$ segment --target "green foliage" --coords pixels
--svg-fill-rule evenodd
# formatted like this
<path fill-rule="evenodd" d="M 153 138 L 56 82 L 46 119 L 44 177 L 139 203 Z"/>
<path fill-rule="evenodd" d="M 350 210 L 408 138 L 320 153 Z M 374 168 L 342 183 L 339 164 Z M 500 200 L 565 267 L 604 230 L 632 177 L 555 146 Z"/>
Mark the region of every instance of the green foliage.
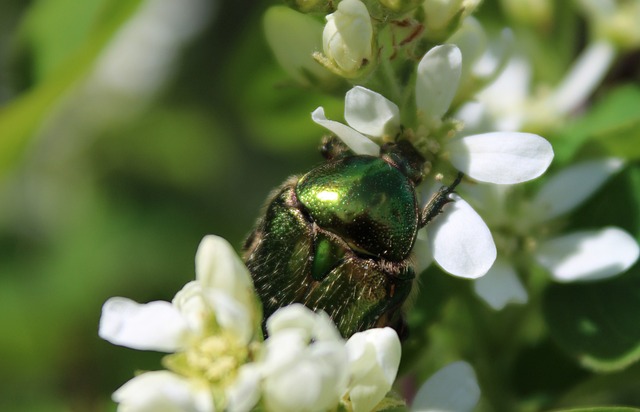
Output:
<path fill-rule="evenodd" d="M 594 103 L 593 107 L 580 118 L 560 133 L 556 153 L 556 160 L 560 162 L 566 162 L 582 150 L 587 154 L 597 153 L 604 155 L 614 156 L 629 160 L 640 160 L 640 146 L 637 142 L 640 138 L 640 117 L 637 110 L 640 106 L 640 87 L 634 84 L 628 84 L 614 88 L 606 93 Z"/>
<path fill-rule="evenodd" d="M 640 311 L 640 269 L 637 265 L 623 277 L 606 282 L 600 282 L 591 284 L 553 285 L 545 293 L 545 316 L 552 335 L 564 349 L 579 359 L 582 364 L 596 370 L 607 371 L 623 369 L 640 358 L 640 328 L 637 315 Z"/>
<path fill-rule="evenodd" d="M 0 175 L 5 174 L 21 156 L 29 140 L 42 124 L 57 102 L 87 74 L 92 67 L 95 60 L 117 30 L 135 10 L 139 1 L 128 1 L 76 2 L 65 0 L 51 0 L 35 4 L 28 12 L 22 32 L 25 43 L 23 52 L 34 65 L 27 70 L 33 73 L 33 79 L 27 87 L 26 91 L 8 105 L 0 108 L 0 128 L 2 135 L 0 142 Z M 68 24 L 70 16 L 83 24 Z M 98 7 L 102 2 L 99 14 Z"/>

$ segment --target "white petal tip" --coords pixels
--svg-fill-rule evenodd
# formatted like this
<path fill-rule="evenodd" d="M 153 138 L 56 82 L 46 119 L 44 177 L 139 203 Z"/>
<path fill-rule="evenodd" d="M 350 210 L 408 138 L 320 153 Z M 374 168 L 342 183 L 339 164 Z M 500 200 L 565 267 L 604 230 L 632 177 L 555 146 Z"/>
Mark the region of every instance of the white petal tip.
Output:
<path fill-rule="evenodd" d="M 561 282 L 588 281 L 599 280 L 613 277 L 626 271 L 635 263 L 640 255 L 640 248 L 636 240 L 626 232 L 616 227 L 609 227 L 600 230 L 582 231 L 552 239 L 541 244 L 536 256 L 539 263 L 549 270 L 554 280 Z"/>
<path fill-rule="evenodd" d="M 482 219 L 467 202 L 456 195 L 452 195 L 453 202 L 445 206 L 443 213 L 439 216 L 428 226 L 430 247 L 435 261 L 446 271 L 454 276 L 472 279 L 478 278 L 487 273 L 495 261 L 497 254 L 496 247 L 490 231 Z"/>

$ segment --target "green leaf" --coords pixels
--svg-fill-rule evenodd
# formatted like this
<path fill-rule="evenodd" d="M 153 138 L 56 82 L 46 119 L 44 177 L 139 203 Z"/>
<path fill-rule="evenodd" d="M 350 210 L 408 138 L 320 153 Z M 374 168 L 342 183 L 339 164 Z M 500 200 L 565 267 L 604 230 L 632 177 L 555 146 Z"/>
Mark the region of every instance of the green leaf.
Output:
<path fill-rule="evenodd" d="M 36 85 L 5 106 L 0 108 L 0 129 L 3 133 L 0 137 L 0 174 L 5 172 L 14 165 L 22 152 L 27 147 L 29 139 L 41 124 L 44 119 L 59 100 L 90 71 L 95 60 L 116 31 L 136 9 L 139 0 L 123 2 L 110 0 L 101 11 L 100 15 L 92 29 L 88 32 L 82 45 L 72 52 L 68 50 L 60 51 L 50 58 L 45 59 L 48 63 L 41 69 L 41 74 L 47 73 L 46 78 Z"/>
<path fill-rule="evenodd" d="M 557 141 L 556 160 L 562 162 L 569 161 L 587 142 L 591 148 L 596 147 L 601 155 L 605 152 L 605 154 L 631 160 L 640 159 L 640 111 L 640 87 L 634 84 L 629 84 L 614 89 L 603 95 L 585 115 L 564 130 Z"/>
<path fill-rule="evenodd" d="M 552 336 L 562 348 L 577 358 L 586 367 L 599 371 L 610 371 L 623 369 L 640 358 L 640 322 L 638 318 L 640 311 L 640 265 L 636 264 L 628 273 L 619 278 L 604 282 L 564 285 L 553 285 L 545 291 L 543 299 L 543 311 Z"/>
<path fill-rule="evenodd" d="M 553 403 L 557 409 L 583 407 L 583 408 L 608 405 L 640 405 L 640 364 L 636 364 L 631 367 L 619 372 L 613 373 L 592 375 L 590 378 L 584 379 L 578 384 L 565 393 Z"/>

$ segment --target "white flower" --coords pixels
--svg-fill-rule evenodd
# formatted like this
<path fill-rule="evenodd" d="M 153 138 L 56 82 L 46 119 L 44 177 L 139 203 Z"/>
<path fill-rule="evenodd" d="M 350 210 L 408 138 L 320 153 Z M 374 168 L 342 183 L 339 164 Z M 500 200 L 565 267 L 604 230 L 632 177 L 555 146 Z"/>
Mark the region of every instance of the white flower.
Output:
<path fill-rule="evenodd" d="M 521 130 L 525 125 L 544 126 L 556 124 L 578 109 L 591 95 L 599 85 L 615 59 L 616 53 L 612 44 L 604 41 L 597 41 L 587 45 L 560 82 L 555 87 L 531 85 L 532 73 L 531 65 L 524 56 L 513 56 L 496 79 L 476 95 L 474 101 L 464 104 L 455 115 L 465 122 L 465 133 L 477 133 L 490 130 L 511 131 Z M 497 59 L 489 55 L 484 60 L 485 64 L 498 65 Z M 532 89 L 552 90 L 543 95 L 533 94 Z"/>
<path fill-rule="evenodd" d="M 334 324 L 324 312 L 315 313 L 299 303 L 278 310 L 266 321 L 269 337 L 265 342 L 262 357 L 256 363 L 246 365 L 241 369 L 250 369 L 253 376 L 257 376 L 262 389 L 264 404 L 269 411 L 320 411 L 335 408 L 339 402 L 348 400 L 354 412 L 368 412 L 383 399 L 390 389 L 398 370 L 400 358 L 400 343 L 397 334 L 390 328 L 368 330 L 355 334 L 345 343 Z"/>
<path fill-rule="evenodd" d="M 263 375 L 264 401 L 269 410 L 286 412 L 326 410 L 337 406 L 347 381 L 347 355 L 344 343 L 331 320 L 324 313 L 316 314 L 302 305 L 297 304 L 277 310 L 267 321 L 269 337 L 265 342 L 265 350 L 261 370 Z"/>
<path fill-rule="evenodd" d="M 191 410 L 203 411 L 214 410 L 212 402 L 215 394 L 223 394 L 238 385 L 246 387 L 246 383 L 237 378 L 237 368 L 248 359 L 249 346 L 259 325 L 258 312 L 249 272 L 225 239 L 214 236 L 206 236 L 200 244 L 196 257 L 196 280 L 188 283 L 176 295 L 171 303 L 158 301 L 141 305 L 126 298 L 110 298 L 103 307 L 98 335 L 112 343 L 138 349 L 176 353 L 165 358 L 166 365 L 174 371 L 147 372 L 133 379 L 114 394 L 114 400 L 121 403 L 121 408 L 130 411 L 158 410 L 153 406 L 163 402 L 168 411 L 192 404 Z M 229 404 L 230 410 L 234 410 L 234 404 Z"/>
<path fill-rule="evenodd" d="M 511 197 L 508 187 L 466 187 L 460 188 L 475 206 L 481 209 L 490 227 L 510 229 L 505 233 L 493 233 L 501 239 L 498 243 L 508 248 L 513 244 L 524 243 L 535 246 L 526 249 L 525 253 L 548 270 L 553 280 L 560 282 L 587 281 L 609 278 L 624 272 L 637 260 L 640 252 L 637 242 L 631 235 L 616 227 L 609 227 L 577 231 L 562 235 L 550 235 L 555 231 L 554 219 L 567 213 L 583 202 L 599 189 L 611 175 L 622 168 L 622 162 L 616 158 L 604 160 L 587 161 L 567 168 L 549 179 L 529 201 Z M 526 303 L 527 295 L 512 264 L 505 258 L 497 261 L 484 278 L 475 281 L 475 292 L 495 309 L 500 310 L 508 303 Z M 508 251 L 505 255 L 514 255 Z"/>
<path fill-rule="evenodd" d="M 472 367 L 467 363 L 463 361 L 459 361 L 450 364 L 441 369 L 432 376 L 419 390 L 413 402 L 411 410 L 414 412 L 471 412 L 479 400 L 480 396 L 480 391 L 475 374 Z"/>
<path fill-rule="evenodd" d="M 327 22 L 323 32 L 323 52 L 332 64 L 336 66 L 339 72 L 348 77 L 356 75 L 363 64 L 373 59 L 373 29 L 369 13 L 365 5 L 359 0 L 342 0 L 338 5 L 336 12 L 326 16 Z"/>
<path fill-rule="evenodd" d="M 476 181 L 503 184 L 520 183 L 540 176 L 548 167 L 553 157 L 551 145 L 542 137 L 529 133 L 498 132 L 450 138 L 444 137 L 438 139 L 434 132 L 433 136 L 427 134 L 426 139 L 437 139 L 430 145 L 439 148 L 438 152 L 426 154 L 435 170 L 454 167 Z M 488 228 L 474 210 L 457 196 L 454 202 L 445 206 L 443 215 L 438 217 L 429 227 L 429 236 L 423 231 L 418 235 L 417 248 L 427 243 L 432 256 L 441 267 L 450 273 L 460 277 L 476 278 L 485 274 L 495 260 L 496 250 Z M 399 111 L 396 105 L 379 94 L 357 85 L 348 92 L 345 101 L 345 118 L 349 126 L 327 119 L 321 106 L 312 113 L 312 120 L 339 136 L 355 154 L 379 155 L 379 144 L 399 132 Z M 461 53 L 455 45 L 436 46 L 424 56 L 418 67 L 418 77 L 416 83 L 416 102 L 419 117 L 422 121 L 416 132 L 426 125 L 427 133 L 438 129 L 455 95 L 461 72 Z M 420 258 L 420 262 L 426 263 L 430 260 Z"/>

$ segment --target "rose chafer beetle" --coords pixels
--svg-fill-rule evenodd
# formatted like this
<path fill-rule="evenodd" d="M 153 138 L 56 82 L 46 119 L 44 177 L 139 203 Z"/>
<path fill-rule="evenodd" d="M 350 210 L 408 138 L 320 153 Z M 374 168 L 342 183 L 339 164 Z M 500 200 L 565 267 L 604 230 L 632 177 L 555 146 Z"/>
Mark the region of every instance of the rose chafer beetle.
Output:
<path fill-rule="evenodd" d="M 320 149 L 328 161 L 302 176 L 292 176 L 272 192 L 255 229 L 244 244 L 244 258 L 262 302 L 265 320 L 277 309 L 295 302 L 302 303 L 314 310 L 323 310 L 333 319 L 342 335 L 348 337 L 357 332 L 375 327 L 392 326 L 403 337 L 406 329 L 401 309 L 410 294 L 415 276 L 410 257 L 418 231 L 442 210 L 462 175 L 450 187 L 443 187 L 421 210 L 416 194 L 416 187 L 424 177 L 424 159 L 407 140 L 382 145 L 380 156 L 355 155 L 335 138 L 327 138 Z"/>

